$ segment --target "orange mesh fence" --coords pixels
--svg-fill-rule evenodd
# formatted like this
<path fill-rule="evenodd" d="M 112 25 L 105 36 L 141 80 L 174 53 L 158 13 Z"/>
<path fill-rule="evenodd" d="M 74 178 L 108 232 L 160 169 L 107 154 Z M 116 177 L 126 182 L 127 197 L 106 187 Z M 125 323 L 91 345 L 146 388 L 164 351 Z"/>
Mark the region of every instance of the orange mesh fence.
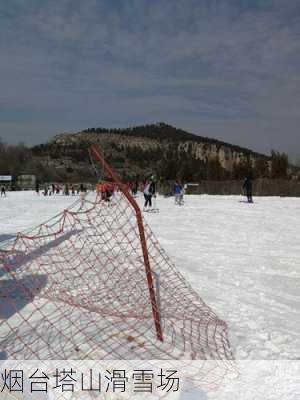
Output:
<path fill-rule="evenodd" d="M 128 199 L 128 192 L 124 192 L 124 188 L 115 182 L 112 195 L 105 199 L 101 194 L 89 194 L 49 221 L 40 225 L 30 232 L 22 233 L 0 253 L 0 347 L 7 358 L 24 359 L 176 359 L 184 358 L 201 359 L 232 359 L 227 333 L 227 327 L 203 301 L 176 268 L 162 248 L 147 224 L 143 222 L 147 253 L 151 277 L 145 269 L 145 253 L 141 241 L 141 232 L 138 224 L 136 211 Z M 158 340 L 160 328 L 163 340 Z"/>

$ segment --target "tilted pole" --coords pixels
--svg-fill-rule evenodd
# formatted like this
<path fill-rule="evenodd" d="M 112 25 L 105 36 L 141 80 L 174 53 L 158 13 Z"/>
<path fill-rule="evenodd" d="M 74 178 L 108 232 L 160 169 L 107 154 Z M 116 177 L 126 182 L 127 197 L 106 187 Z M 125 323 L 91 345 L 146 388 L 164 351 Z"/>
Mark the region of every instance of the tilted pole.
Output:
<path fill-rule="evenodd" d="M 98 162 L 100 162 L 108 173 L 113 181 L 118 185 L 120 189 L 127 199 L 135 211 L 143 255 L 144 264 L 146 273 L 147 280 L 151 303 L 153 316 L 154 320 L 157 337 L 160 341 L 163 341 L 162 329 L 161 324 L 160 314 L 156 298 L 153 282 L 153 278 L 150 265 L 148 252 L 144 229 L 143 221 L 141 211 L 137 203 L 129 192 L 127 188 L 120 180 L 108 163 L 104 159 L 99 149 L 96 145 L 91 145 L 90 150 L 94 155 Z"/>

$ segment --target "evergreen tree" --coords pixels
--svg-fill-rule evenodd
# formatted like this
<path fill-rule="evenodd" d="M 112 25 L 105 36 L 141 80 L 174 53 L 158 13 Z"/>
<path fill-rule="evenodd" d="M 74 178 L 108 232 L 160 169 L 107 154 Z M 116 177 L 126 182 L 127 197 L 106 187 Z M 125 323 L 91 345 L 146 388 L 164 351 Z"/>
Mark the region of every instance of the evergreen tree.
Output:
<path fill-rule="evenodd" d="M 277 152 L 273 150 L 272 149 L 271 156 L 271 174 L 272 178 L 287 178 L 288 174 L 288 165 L 289 167 L 288 155 L 284 153 Z"/>
<path fill-rule="evenodd" d="M 209 159 L 207 163 L 207 179 L 212 180 L 220 180 L 224 179 L 225 173 L 218 156 Z"/>
<path fill-rule="evenodd" d="M 256 159 L 255 164 L 254 173 L 255 177 L 260 178 L 265 178 L 270 176 L 269 165 L 267 161 L 267 159 L 261 157 Z"/>

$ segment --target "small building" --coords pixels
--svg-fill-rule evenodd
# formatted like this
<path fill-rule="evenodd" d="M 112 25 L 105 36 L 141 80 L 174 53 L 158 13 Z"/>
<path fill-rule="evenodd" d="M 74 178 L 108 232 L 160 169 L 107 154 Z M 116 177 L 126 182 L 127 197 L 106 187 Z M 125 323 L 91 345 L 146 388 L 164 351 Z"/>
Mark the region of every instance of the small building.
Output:
<path fill-rule="evenodd" d="M 11 187 L 12 180 L 12 176 L 10 175 L 0 175 L 0 186 L 4 186 L 8 189 L 12 188 Z"/>
<path fill-rule="evenodd" d="M 36 183 L 36 176 L 34 175 L 24 174 L 17 176 L 17 186 L 22 190 L 30 190 L 35 189 Z"/>
<path fill-rule="evenodd" d="M 199 192 L 199 183 L 195 183 L 189 182 L 191 183 L 187 183 L 184 185 L 185 193 L 188 194 L 198 194 Z"/>

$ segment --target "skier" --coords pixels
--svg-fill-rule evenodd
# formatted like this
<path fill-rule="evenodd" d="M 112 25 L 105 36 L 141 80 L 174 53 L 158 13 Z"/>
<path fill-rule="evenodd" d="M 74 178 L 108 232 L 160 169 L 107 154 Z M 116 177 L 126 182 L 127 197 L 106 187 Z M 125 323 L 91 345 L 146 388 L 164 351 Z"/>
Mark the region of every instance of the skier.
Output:
<path fill-rule="evenodd" d="M 243 189 L 245 194 L 247 197 L 248 203 L 253 203 L 252 192 L 252 180 L 250 176 L 247 176 L 244 181 L 243 185 Z"/>
<path fill-rule="evenodd" d="M 105 186 L 105 200 L 106 202 L 110 202 L 112 195 L 113 197 L 114 188 L 113 184 L 111 184 L 107 183 Z"/>
<path fill-rule="evenodd" d="M 148 211 L 147 206 L 149 206 L 149 210 L 152 206 L 152 195 L 150 191 L 150 187 L 151 183 L 147 181 L 146 181 L 143 192 L 145 200 L 144 207 L 144 211 Z"/>
<path fill-rule="evenodd" d="M 6 197 L 6 189 L 4 185 L 2 185 L 1 190 L 1 198 L 2 196 Z"/>
<path fill-rule="evenodd" d="M 159 212 L 159 208 L 157 207 L 156 200 L 156 184 L 155 177 L 153 174 L 151 177 L 150 189 L 151 195 L 153 198 L 153 206 L 151 210 L 153 212 Z"/>
<path fill-rule="evenodd" d="M 85 202 L 86 192 L 85 192 L 83 184 L 79 184 L 81 185 L 77 187 L 77 194 L 79 191 L 80 200 L 81 204 L 79 209 L 82 209 L 84 205 Z"/>
<path fill-rule="evenodd" d="M 154 175 L 153 174 L 150 178 L 150 192 L 152 196 L 156 197 L 156 184 Z"/>
<path fill-rule="evenodd" d="M 146 182 L 143 193 L 145 198 L 144 211 L 150 211 L 157 212 L 159 211 L 157 207 L 156 208 L 156 203 L 154 199 L 154 206 L 152 209 L 152 196 L 155 200 L 156 198 L 156 185 L 155 178 L 152 174 L 149 181 L 146 181 Z M 148 208 L 147 210 L 147 206 L 149 206 Z"/>
<path fill-rule="evenodd" d="M 175 204 L 180 205 L 184 204 L 183 203 L 183 189 L 181 184 L 177 181 L 176 181 L 174 186 Z"/>
<path fill-rule="evenodd" d="M 69 186 L 67 182 L 65 185 L 64 191 L 64 195 L 65 195 L 69 196 Z"/>
<path fill-rule="evenodd" d="M 135 181 L 132 185 L 132 194 L 134 197 L 137 196 L 138 188 L 138 181 Z"/>

